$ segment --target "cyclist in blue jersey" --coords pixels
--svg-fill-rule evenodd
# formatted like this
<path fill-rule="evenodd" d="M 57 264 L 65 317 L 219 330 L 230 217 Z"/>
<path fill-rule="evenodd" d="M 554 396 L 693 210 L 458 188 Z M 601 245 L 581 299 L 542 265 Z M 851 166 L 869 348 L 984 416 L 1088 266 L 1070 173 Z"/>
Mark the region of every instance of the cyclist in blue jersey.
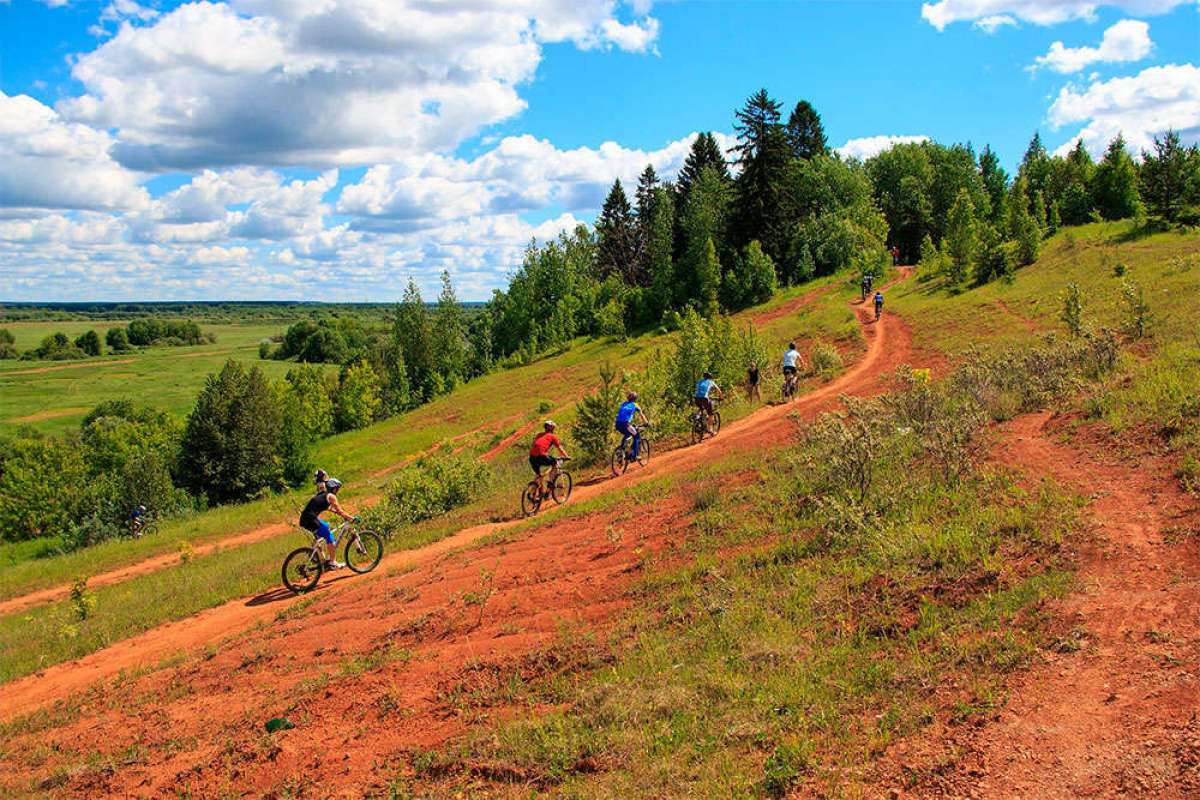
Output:
<path fill-rule="evenodd" d="M 701 381 L 697 384 L 694 396 L 694 403 L 705 414 L 706 428 L 711 432 L 713 415 L 715 410 L 712 401 L 714 392 L 717 399 L 723 399 L 722 391 L 715 381 L 711 372 L 705 372 Z"/>
<path fill-rule="evenodd" d="M 627 394 L 627 400 L 619 407 L 615 422 L 615 429 L 622 434 L 621 448 L 623 448 L 628 440 L 632 437 L 632 459 L 637 460 L 641 443 L 641 430 L 634 425 L 634 417 L 639 416 L 644 426 L 649 426 L 650 423 L 643 410 L 637 403 L 638 393 L 630 390 Z"/>

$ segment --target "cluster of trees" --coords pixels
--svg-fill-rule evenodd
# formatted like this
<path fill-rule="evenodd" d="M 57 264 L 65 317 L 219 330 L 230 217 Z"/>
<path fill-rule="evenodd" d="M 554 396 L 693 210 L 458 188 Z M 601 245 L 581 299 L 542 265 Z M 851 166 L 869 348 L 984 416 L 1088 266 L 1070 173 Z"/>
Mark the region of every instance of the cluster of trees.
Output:
<path fill-rule="evenodd" d="M 51 360 L 66 360 L 87 358 L 100 355 L 102 351 L 100 339 L 96 331 L 88 331 L 73 340 L 61 331 L 48 335 L 42 339 L 38 346 L 22 353 L 15 347 L 15 339 L 9 330 L 0 330 L 0 359 Z"/>
<path fill-rule="evenodd" d="M 726 155 L 711 132 L 698 135 L 675 182 L 661 181 L 651 165 L 642 172 L 631 201 L 620 181 L 615 181 L 592 231 L 583 227 L 542 246 L 531 246 L 506 291 L 496 291 L 479 324 L 490 340 L 491 359 L 524 361 L 545 350 L 561 347 L 578 335 L 622 336 L 630 329 L 667 325 L 674 328 L 687 308 L 706 316 L 763 302 L 780 285 L 792 284 L 847 268 L 872 269 L 880 263 L 887 235 L 887 222 L 876 206 L 869 174 L 861 163 L 843 160 L 829 150 L 819 114 L 807 101 L 799 101 L 784 122 L 781 104 L 762 89 L 736 112 L 737 145 Z"/>
<path fill-rule="evenodd" d="M 112 352 L 117 353 L 130 351 L 135 347 L 162 345 L 182 346 L 216 342 L 215 334 L 202 332 L 198 324 L 191 320 L 175 319 L 141 318 L 132 321 L 125 327 L 113 327 L 106 332 L 105 341 Z M 43 338 L 37 347 L 20 354 L 15 345 L 15 339 L 9 330 L 0 329 L 0 359 L 21 358 L 31 360 L 66 360 L 96 357 L 104 354 L 100 335 L 94 330 L 89 330 L 72 340 L 66 333 L 56 332 Z"/>

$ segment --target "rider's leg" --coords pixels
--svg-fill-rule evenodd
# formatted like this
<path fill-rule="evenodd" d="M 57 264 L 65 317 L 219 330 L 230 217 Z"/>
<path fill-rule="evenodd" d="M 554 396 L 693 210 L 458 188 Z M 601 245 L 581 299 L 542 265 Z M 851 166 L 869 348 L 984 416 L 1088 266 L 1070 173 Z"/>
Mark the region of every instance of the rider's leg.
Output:
<path fill-rule="evenodd" d="M 632 427 L 633 434 L 632 437 L 632 457 L 636 460 L 640 451 L 641 435 L 640 428 Z"/>
<path fill-rule="evenodd" d="M 326 563 L 330 565 L 336 565 L 335 554 L 335 545 L 331 529 L 327 521 L 322 520 L 318 520 L 317 527 L 315 534 L 320 540 L 324 542 L 326 554 Z"/>

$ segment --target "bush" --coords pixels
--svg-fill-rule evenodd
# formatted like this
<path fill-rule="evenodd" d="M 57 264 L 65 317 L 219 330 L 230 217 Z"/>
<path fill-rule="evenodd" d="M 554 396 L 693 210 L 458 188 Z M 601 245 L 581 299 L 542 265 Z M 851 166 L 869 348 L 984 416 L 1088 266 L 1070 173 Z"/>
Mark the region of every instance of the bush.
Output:
<path fill-rule="evenodd" d="M 19 357 L 19 353 L 15 346 L 15 338 L 9 330 L 5 329 L 0 329 L 0 360 L 7 359 L 15 359 Z"/>
<path fill-rule="evenodd" d="M 1079 337 L 1083 331 L 1083 307 L 1082 294 L 1078 285 L 1072 282 L 1068 284 L 1063 294 L 1063 308 L 1060 317 L 1067 327 L 1072 337 Z"/>
<path fill-rule="evenodd" d="M 614 425 L 615 416 L 622 399 L 622 384 L 611 364 L 604 362 L 599 369 L 600 384 L 597 390 L 585 396 L 576 404 L 577 420 L 571 431 L 571 438 L 579 447 L 578 455 L 584 465 L 596 464 L 606 458 L 615 434 Z"/>
<path fill-rule="evenodd" d="M 1149 335 L 1152 319 L 1149 305 L 1145 298 L 1144 290 L 1138 282 L 1127 278 L 1122 282 L 1121 293 L 1122 330 L 1133 339 L 1140 339 Z"/>
<path fill-rule="evenodd" d="M 490 473 L 485 464 L 473 457 L 437 454 L 420 460 L 402 469 L 396 478 L 386 487 L 384 501 L 363 513 L 365 525 L 386 536 L 392 536 L 403 527 L 443 514 L 455 508 L 463 506 L 480 496 L 489 483 Z"/>
<path fill-rule="evenodd" d="M 820 376 L 825 380 L 830 380 L 843 365 L 843 360 L 838 350 L 830 344 L 818 341 L 812 347 L 809 357 L 809 374 L 815 376 Z"/>
<path fill-rule="evenodd" d="M 94 330 L 90 330 L 80 336 L 74 341 L 74 345 L 89 356 L 96 357 L 100 356 L 102 352 L 101 343 L 99 336 Z"/>
<path fill-rule="evenodd" d="M 65 334 L 58 332 L 47 336 L 43 339 L 37 348 L 25 354 L 24 358 L 43 360 L 69 360 L 86 358 L 88 354 L 71 342 Z"/>
<path fill-rule="evenodd" d="M 130 350 L 131 346 L 125 329 L 120 327 L 109 328 L 106 334 L 106 342 L 112 352 L 125 352 Z"/>
<path fill-rule="evenodd" d="M 0 461 L 0 537 L 11 542 L 63 533 L 87 506 L 88 472 L 79 443 L 67 437 L 33 437 L 15 439 L 6 445 Z"/>

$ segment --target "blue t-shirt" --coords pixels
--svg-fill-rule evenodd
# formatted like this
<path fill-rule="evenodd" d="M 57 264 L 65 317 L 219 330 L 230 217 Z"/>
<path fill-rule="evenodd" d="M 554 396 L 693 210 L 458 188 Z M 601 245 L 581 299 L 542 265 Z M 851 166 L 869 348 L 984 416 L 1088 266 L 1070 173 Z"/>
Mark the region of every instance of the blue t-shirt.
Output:
<path fill-rule="evenodd" d="M 717 384 L 711 379 L 703 379 L 697 384 L 695 397 L 700 398 L 707 398 L 712 389 Z"/>
<path fill-rule="evenodd" d="M 634 417 L 638 409 L 637 403 L 633 401 L 628 401 L 620 406 L 616 419 L 616 424 L 621 425 L 630 423 Z"/>

